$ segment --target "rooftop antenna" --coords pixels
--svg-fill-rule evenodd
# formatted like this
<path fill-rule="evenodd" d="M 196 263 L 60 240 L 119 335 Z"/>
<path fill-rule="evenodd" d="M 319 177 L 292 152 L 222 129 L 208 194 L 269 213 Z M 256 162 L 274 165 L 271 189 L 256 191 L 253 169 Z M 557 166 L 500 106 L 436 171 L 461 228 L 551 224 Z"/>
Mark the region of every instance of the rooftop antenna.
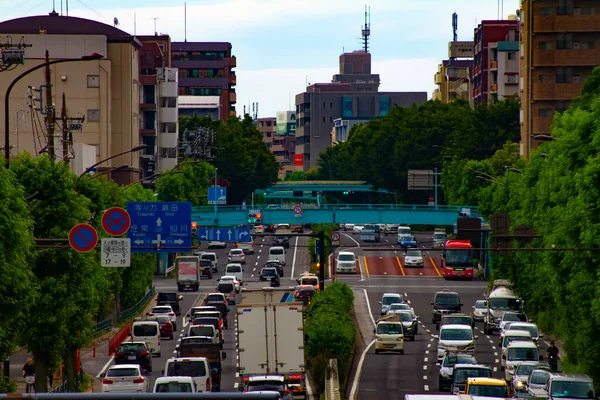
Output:
<path fill-rule="evenodd" d="M 53 8 L 52 13 L 55 13 L 55 0 L 53 0 Z"/>
<path fill-rule="evenodd" d="M 150 18 L 154 20 L 154 32 L 155 36 L 158 36 L 157 29 L 156 27 L 157 21 L 159 18 L 157 17 L 152 17 L 154 18 Z"/>
<path fill-rule="evenodd" d="M 363 48 L 365 53 L 368 53 L 369 39 L 371 33 L 370 32 L 370 7 L 365 6 L 365 24 L 362 28 L 362 34 Z"/>
<path fill-rule="evenodd" d="M 66 16 L 70 15 L 69 14 L 69 0 L 66 0 Z"/>
<path fill-rule="evenodd" d="M 136 12 L 134 9 L 134 35 L 136 35 Z"/>
<path fill-rule="evenodd" d="M 184 2 L 184 42 L 187 42 L 187 4 L 188 3 Z"/>
<path fill-rule="evenodd" d="M 452 19 L 453 35 L 453 41 L 456 42 L 457 40 L 458 19 L 458 16 L 456 12 L 455 11 L 452 15 Z"/>
<path fill-rule="evenodd" d="M 118 18 L 116 17 L 115 16 L 113 20 L 114 26 L 115 27 L 117 27 L 119 24 Z"/>
<path fill-rule="evenodd" d="M 61 0 L 61 12 L 60 14 L 62 17 L 63 13 L 63 0 Z"/>

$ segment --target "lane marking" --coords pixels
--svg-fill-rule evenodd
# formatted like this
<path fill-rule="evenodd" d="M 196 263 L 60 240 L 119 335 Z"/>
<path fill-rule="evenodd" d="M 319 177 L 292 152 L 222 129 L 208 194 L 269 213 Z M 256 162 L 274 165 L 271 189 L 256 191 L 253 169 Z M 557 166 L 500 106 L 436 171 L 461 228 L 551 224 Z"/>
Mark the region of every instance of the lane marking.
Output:
<path fill-rule="evenodd" d="M 298 246 L 298 242 L 299 238 L 297 235 L 295 241 L 293 257 L 292 261 L 291 272 L 291 277 L 293 280 L 294 274 L 295 265 L 297 252 Z"/>
<path fill-rule="evenodd" d="M 425 353 L 426 355 L 429 354 L 429 350 L 426 350 Z"/>
<path fill-rule="evenodd" d="M 496 366 L 493 367 L 493 372 L 497 372 L 497 370 L 498 370 Z"/>
<path fill-rule="evenodd" d="M 182 320 L 183 320 L 182 326 L 184 328 L 188 326 L 190 322 L 186 316 L 191 313 L 190 312 L 193 307 L 196 307 L 199 301 L 200 296 L 204 296 L 206 294 L 200 293 L 199 293 L 194 300 L 194 301 L 188 310 L 187 313 L 183 314 Z"/>
<path fill-rule="evenodd" d="M 360 243 L 357 241 L 351 236 L 345 233 L 343 233 L 343 235 L 349 238 L 359 247 L 360 247 Z"/>
<path fill-rule="evenodd" d="M 496 350 L 496 346 L 492 346 L 492 350 Z"/>
<path fill-rule="evenodd" d="M 363 259 L 364 263 L 367 276 L 371 276 L 370 275 L 368 267 L 368 264 L 366 258 L 366 256 L 363 256 Z"/>
<path fill-rule="evenodd" d="M 424 360 L 424 362 L 428 362 L 428 357 L 425 357 Z"/>
<path fill-rule="evenodd" d="M 375 341 L 374 338 L 365 348 L 362 353 L 360 358 L 352 385 L 350 394 L 349 398 L 352 400 L 357 399 L 357 394 L 359 383 L 361 377 L 365 359 L 367 354 L 372 346 L 374 345 Z M 369 302 L 369 298 L 366 289 L 363 289 L 367 306 L 369 316 L 374 327 L 376 326 L 371 307 Z M 308 379 L 307 381 L 307 386 L 308 384 Z M 308 385 L 307 387 L 307 392 L 308 390 Z"/>
<path fill-rule="evenodd" d="M 103 367 L 97 375 L 97 376 L 95 377 L 99 379 L 101 376 L 106 370 L 114 360 L 114 354 L 113 354 L 106 364 Z"/>
<path fill-rule="evenodd" d="M 396 255 L 396 259 L 399 267 L 402 274 L 402 276 L 405 276 L 406 275 L 401 262 L 399 257 L 397 256 Z"/>
<path fill-rule="evenodd" d="M 499 363 L 499 359 L 495 359 L 495 363 Z"/>
<path fill-rule="evenodd" d="M 424 391 L 429 391 L 429 386 L 428 385 L 424 385 Z"/>
<path fill-rule="evenodd" d="M 429 257 L 430 260 L 436 272 L 439 277 L 442 277 L 442 275 L 438 269 L 432 257 Z"/>

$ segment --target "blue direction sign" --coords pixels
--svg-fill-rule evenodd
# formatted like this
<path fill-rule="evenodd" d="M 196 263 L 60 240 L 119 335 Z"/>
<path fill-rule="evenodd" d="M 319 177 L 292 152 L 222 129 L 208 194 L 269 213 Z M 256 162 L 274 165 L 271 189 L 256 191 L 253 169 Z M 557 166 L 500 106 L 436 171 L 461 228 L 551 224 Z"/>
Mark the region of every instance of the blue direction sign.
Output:
<path fill-rule="evenodd" d="M 188 202 L 127 202 L 127 211 L 131 218 L 131 226 L 127 233 L 127 237 L 131 239 L 131 252 L 155 252 L 174 253 L 184 251 L 190 251 L 192 246 L 191 219 L 192 205 Z"/>
<path fill-rule="evenodd" d="M 227 204 L 227 197 L 226 199 L 227 188 L 225 187 L 214 187 L 214 186 L 208 188 L 208 204 Z"/>
<path fill-rule="evenodd" d="M 223 227 L 221 228 L 198 228 L 198 241 L 201 242 L 211 241 L 234 242 L 250 242 L 251 238 L 250 229 L 246 228 L 229 228 Z"/>

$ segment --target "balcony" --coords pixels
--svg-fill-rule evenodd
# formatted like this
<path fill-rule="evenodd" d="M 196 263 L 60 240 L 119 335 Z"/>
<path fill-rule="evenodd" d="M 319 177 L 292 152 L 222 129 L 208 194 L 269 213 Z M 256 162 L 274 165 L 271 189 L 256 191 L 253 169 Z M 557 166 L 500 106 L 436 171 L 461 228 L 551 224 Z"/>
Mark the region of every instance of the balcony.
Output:
<path fill-rule="evenodd" d="M 235 74 L 233 72 L 230 76 L 230 83 L 233 87 L 234 86 L 237 84 L 237 78 Z"/>
<path fill-rule="evenodd" d="M 498 89 L 498 84 L 496 83 L 492 83 L 490 86 L 490 93 L 497 93 Z"/>
<path fill-rule="evenodd" d="M 236 61 L 236 57 L 234 56 L 230 57 L 227 57 L 223 59 L 228 62 L 230 67 L 233 68 L 235 68 L 237 66 Z"/>
<path fill-rule="evenodd" d="M 438 85 L 442 84 L 443 80 L 442 74 L 438 72 L 434 74 L 434 82 L 437 86 Z"/>
<path fill-rule="evenodd" d="M 596 32 L 600 31 L 600 15 L 597 14 L 593 15 L 569 15 L 547 16 L 535 16 L 534 21 L 534 32 L 538 33 L 547 32 L 568 32 L 572 33 L 579 32 Z"/>
<path fill-rule="evenodd" d="M 498 69 L 498 61 L 496 60 L 491 60 L 493 61 L 489 61 L 489 69 L 493 71 Z"/>
<path fill-rule="evenodd" d="M 154 103 L 141 103 L 140 105 L 140 109 L 143 110 L 156 110 L 156 104 Z"/>
<path fill-rule="evenodd" d="M 154 136 L 156 135 L 156 131 L 155 129 L 151 129 L 145 128 L 141 127 L 143 128 L 140 128 L 139 133 L 141 135 L 147 135 Z"/>
<path fill-rule="evenodd" d="M 570 100 L 579 96 L 583 83 L 571 83 L 557 84 L 553 82 L 551 83 L 542 83 L 540 84 L 534 83 L 533 88 L 533 94 L 532 98 L 534 101 L 547 100 Z"/>
<path fill-rule="evenodd" d="M 237 96 L 236 92 L 232 91 L 230 91 L 229 96 L 229 102 L 232 103 L 236 103 L 237 101 Z"/>

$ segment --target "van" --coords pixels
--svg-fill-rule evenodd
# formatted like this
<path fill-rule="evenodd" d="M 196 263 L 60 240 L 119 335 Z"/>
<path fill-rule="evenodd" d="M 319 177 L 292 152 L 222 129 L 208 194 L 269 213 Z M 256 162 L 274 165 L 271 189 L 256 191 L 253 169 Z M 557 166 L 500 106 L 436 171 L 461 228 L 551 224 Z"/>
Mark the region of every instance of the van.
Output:
<path fill-rule="evenodd" d="M 166 361 L 165 367 L 163 373 L 165 377 L 185 376 L 192 377 L 197 388 L 198 392 L 211 392 L 211 372 L 208 361 L 205 357 L 182 357 L 180 358 L 171 358 Z"/>
<path fill-rule="evenodd" d="M 196 385 L 191 377 L 158 377 L 155 382 L 154 386 L 153 393 L 192 393 L 197 392 Z"/>
<path fill-rule="evenodd" d="M 374 329 L 375 337 L 375 353 L 378 354 L 383 351 L 396 351 L 404 355 L 404 330 L 402 322 L 388 321 L 379 321 Z"/>
<path fill-rule="evenodd" d="M 215 252 L 199 252 L 199 253 L 195 253 L 195 255 L 199 256 L 201 261 L 202 260 L 207 260 L 211 261 L 212 269 L 213 272 L 218 272 L 218 258 Z"/>
<path fill-rule="evenodd" d="M 219 335 L 219 331 L 212 325 L 196 325 L 190 324 L 187 333 L 187 337 L 195 336 L 210 337 L 212 343 L 221 344 L 222 347 L 222 342 Z"/>
<path fill-rule="evenodd" d="M 146 342 L 152 354 L 161 357 L 160 342 L 160 325 L 156 319 L 150 319 L 148 320 L 137 320 L 132 323 L 131 334 L 132 341 L 137 342 Z"/>
<path fill-rule="evenodd" d="M 224 275 L 231 276 L 235 276 L 240 285 L 243 285 L 243 268 L 241 264 L 237 263 L 231 263 L 226 266 Z"/>
<path fill-rule="evenodd" d="M 543 357 L 539 357 L 538 346 L 532 341 L 522 341 L 516 340 L 509 343 L 506 349 L 506 354 L 501 355 L 501 368 L 505 373 L 505 381 L 511 381 L 517 365 L 524 361 L 541 361 Z"/>
<path fill-rule="evenodd" d="M 285 252 L 284 247 L 280 246 L 274 246 L 269 248 L 269 253 L 268 260 L 277 260 L 281 265 L 285 265 Z"/>
<path fill-rule="evenodd" d="M 399 226 L 397 229 L 397 233 L 398 237 L 404 236 L 411 235 L 411 228 L 408 226 Z"/>

